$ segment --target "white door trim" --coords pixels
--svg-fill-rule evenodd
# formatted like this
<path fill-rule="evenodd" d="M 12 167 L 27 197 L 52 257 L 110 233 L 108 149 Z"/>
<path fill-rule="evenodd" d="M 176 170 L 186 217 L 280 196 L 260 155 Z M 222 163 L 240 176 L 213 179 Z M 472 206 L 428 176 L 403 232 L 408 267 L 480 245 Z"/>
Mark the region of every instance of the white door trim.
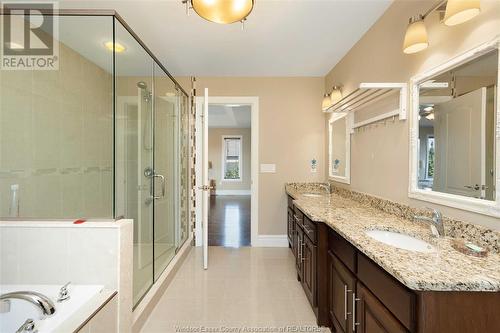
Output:
<path fill-rule="evenodd" d="M 251 106 L 251 242 L 252 246 L 258 246 L 258 219 L 259 215 L 258 204 L 258 199 L 259 155 L 259 97 L 255 96 L 209 96 L 209 104 L 245 104 Z M 201 209 L 200 205 L 196 205 L 196 246 L 201 246 L 201 220 L 198 219 L 201 217 Z M 196 118 L 198 121 L 199 111 L 204 101 L 204 97 L 196 97 Z M 197 184 L 199 184 L 198 179 L 201 179 L 201 168 L 200 163 L 197 163 L 196 170 L 196 174 Z M 200 128 L 197 125 L 196 132 L 196 137 L 197 147 L 199 147 L 198 143 L 202 140 Z M 201 152 L 197 149 L 196 154 L 198 157 Z M 197 157 L 197 161 L 202 160 Z"/>

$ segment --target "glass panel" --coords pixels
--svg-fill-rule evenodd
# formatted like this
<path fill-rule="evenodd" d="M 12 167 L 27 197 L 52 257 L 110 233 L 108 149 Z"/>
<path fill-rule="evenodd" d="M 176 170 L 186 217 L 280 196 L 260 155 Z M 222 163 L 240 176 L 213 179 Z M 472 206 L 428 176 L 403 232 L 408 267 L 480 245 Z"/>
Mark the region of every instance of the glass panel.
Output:
<path fill-rule="evenodd" d="M 113 137 L 112 54 L 103 44 L 112 39 L 112 16 L 93 17 L 89 16 L 54 16 L 55 27 L 53 31 L 37 31 L 49 36 L 58 50 L 57 66 L 52 69 L 24 69 L 0 70 L 0 217 L 25 218 L 113 218 L 113 160 L 112 143 Z M 15 24 L 13 29 L 22 29 L 23 25 Z M 23 35 L 13 31 L 13 35 Z"/>
<path fill-rule="evenodd" d="M 159 277 L 175 254 L 176 246 L 175 231 L 178 224 L 176 220 L 177 213 L 176 208 L 178 204 L 176 196 L 179 192 L 178 187 L 178 141 L 177 137 L 179 130 L 179 109 L 178 96 L 173 82 L 155 62 L 154 69 L 154 93 L 155 115 L 154 150 L 155 154 L 154 161 L 154 169 L 157 176 L 155 180 L 155 194 L 158 198 L 155 201 L 154 228 L 154 252 L 155 280 Z"/>
<path fill-rule="evenodd" d="M 153 129 L 152 70 L 153 62 L 150 56 L 120 23 L 116 21 L 115 40 L 125 48 L 122 52 L 116 52 L 115 64 L 116 84 L 116 216 L 123 216 L 134 220 L 133 260 L 133 304 L 137 304 L 153 283 L 153 201 L 152 197 L 153 167 Z"/>

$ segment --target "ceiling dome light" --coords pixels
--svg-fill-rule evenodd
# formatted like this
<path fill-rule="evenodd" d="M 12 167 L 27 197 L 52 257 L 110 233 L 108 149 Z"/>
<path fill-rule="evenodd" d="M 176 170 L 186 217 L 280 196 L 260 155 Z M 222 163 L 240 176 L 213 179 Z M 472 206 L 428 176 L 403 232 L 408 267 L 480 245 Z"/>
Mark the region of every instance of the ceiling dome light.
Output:
<path fill-rule="evenodd" d="M 444 24 L 448 26 L 452 26 L 460 24 L 465 22 L 471 19 L 480 13 L 480 0 L 448 0 L 445 13 L 444 20 Z"/>
<path fill-rule="evenodd" d="M 331 99 L 329 95 L 330 94 L 325 93 L 323 98 L 322 105 L 322 110 L 325 111 L 331 106 Z"/>
<path fill-rule="evenodd" d="M 333 105 L 334 104 L 338 102 L 342 99 L 342 95 L 341 88 L 338 86 L 334 86 L 332 91 L 330 95 L 331 104 Z"/>
<path fill-rule="evenodd" d="M 404 39 L 403 52 L 407 54 L 411 54 L 419 52 L 427 48 L 429 44 L 428 39 L 426 27 L 422 15 L 418 15 L 410 18 L 409 22 Z"/>
<path fill-rule="evenodd" d="M 192 7 L 199 16 L 209 21 L 222 24 L 228 24 L 242 21 L 249 15 L 253 8 L 254 4 L 254 0 L 191 0 Z"/>

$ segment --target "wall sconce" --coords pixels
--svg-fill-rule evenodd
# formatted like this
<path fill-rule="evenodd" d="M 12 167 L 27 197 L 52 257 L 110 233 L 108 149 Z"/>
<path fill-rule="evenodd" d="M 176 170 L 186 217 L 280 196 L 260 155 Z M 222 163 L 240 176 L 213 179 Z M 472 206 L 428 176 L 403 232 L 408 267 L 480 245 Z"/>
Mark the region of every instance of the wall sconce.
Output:
<path fill-rule="evenodd" d="M 408 26 L 405 35 L 403 46 L 403 52 L 407 54 L 411 54 L 419 52 L 427 48 L 429 44 L 428 39 L 427 32 L 424 21 L 429 14 L 437 10 L 442 11 L 441 8 L 446 5 L 443 23 L 448 26 L 458 25 L 467 21 L 478 15 L 480 12 L 480 0 L 444 0 L 437 3 L 424 14 L 420 14 L 410 18 Z"/>
<path fill-rule="evenodd" d="M 332 91 L 330 95 L 330 101 L 331 105 L 332 105 L 336 103 L 342 99 L 342 95 L 341 88 L 340 86 L 334 86 Z"/>
<path fill-rule="evenodd" d="M 323 111 L 327 110 L 330 106 L 331 104 L 331 100 L 329 94 L 325 93 L 322 102 L 322 109 Z"/>
<path fill-rule="evenodd" d="M 427 32 L 423 16 L 419 14 L 409 19 L 409 23 L 405 35 L 403 47 L 403 52 L 407 54 L 417 53 L 427 48 L 429 46 Z"/>

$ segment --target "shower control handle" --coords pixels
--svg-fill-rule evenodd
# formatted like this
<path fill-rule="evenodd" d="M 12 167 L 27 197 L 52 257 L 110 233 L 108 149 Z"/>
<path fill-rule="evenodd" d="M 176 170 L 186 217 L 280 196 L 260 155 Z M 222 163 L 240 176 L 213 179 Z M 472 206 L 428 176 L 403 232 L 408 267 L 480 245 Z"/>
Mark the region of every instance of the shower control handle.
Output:
<path fill-rule="evenodd" d="M 165 197 L 166 189 L 166 181 L 164 176 L 160 174 L 154 174 L 153 176 L 153 180 L 155 178 L 160 178 L 161 180 L 161 196 L 157 196 L 153 195 L 153 199 L 160 199 Z"/>

